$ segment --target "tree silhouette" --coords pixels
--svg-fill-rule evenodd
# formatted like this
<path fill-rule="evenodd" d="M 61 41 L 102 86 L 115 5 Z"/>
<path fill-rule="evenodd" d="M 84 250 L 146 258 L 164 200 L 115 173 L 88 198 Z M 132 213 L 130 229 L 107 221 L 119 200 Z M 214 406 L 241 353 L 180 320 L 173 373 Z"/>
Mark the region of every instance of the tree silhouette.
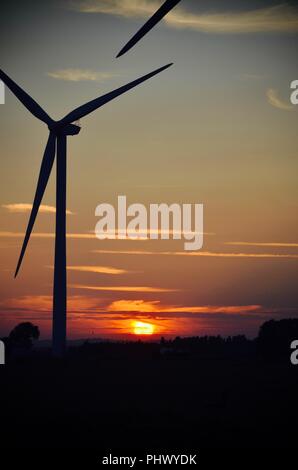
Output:
<path fill-rule="evenodd" d="M 38 327 L 29 322 L 24 322 L 19 324 L 13 329 L 9 335 L 9 341 L 12 347 L 18 347 L 26 349 L 32 349 L 33 341 L 38 339 L 40 335 L 40 332 Z"/>
<path fill-rule="evenodd" d="M 280 358 L 285 358 L 290 356 L 290 346 L 292 341 L 298 339 L 298 319 L 284 319 L 279 321 L 273 320 L 265 322 L 260 328 L 257 340 L 257 350 L 260 355 L 266 358 L 271 358 L 275 359 Z"/>

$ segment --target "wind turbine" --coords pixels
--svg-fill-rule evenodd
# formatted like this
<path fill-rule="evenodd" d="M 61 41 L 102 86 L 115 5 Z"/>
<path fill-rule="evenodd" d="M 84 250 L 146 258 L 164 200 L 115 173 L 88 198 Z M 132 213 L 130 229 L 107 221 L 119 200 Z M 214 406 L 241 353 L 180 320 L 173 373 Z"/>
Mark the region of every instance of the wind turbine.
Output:
<path fill-rule="evenodd" d="M 54 276 L 53 301 L 53 325 L 52 329 L 53 341 L 53 356 L 62 357 L 66 349 L 66 323 L 67 301 L 66 254 L 66 171 L 67 137 L 79 134 L 80 127 L 72 123 L 86 116 L 126 92 L 163 71 L 173 64 L 168 64 L 109 93 L 93 100 L 77 108 L 58 121 L 54 121 L 39 105 L 35 100 L 31 97 L 0 69 L 0 78 L 4 83 L 26 108 L 38 119 L 45 123 L 49 129 L 49 135 L 41 165 L 35 196 L 24 240 L 15 274 L 17 276 L 20 268 L 42 199 L 49 179 L 55 158 L 57 152 L 56 175 L 56 222 Z"/>
<path fill-rule="evenodd" d="M 121 50 L 116 57 L 119 57 L 123 55 L 127 52 L 138 42 L 159 22 L 163 19 L 165 15 L 171 11 L 181 0 L 166 0 L 162 5 L 146 23 L 142 27 L 128 42 Z"/>

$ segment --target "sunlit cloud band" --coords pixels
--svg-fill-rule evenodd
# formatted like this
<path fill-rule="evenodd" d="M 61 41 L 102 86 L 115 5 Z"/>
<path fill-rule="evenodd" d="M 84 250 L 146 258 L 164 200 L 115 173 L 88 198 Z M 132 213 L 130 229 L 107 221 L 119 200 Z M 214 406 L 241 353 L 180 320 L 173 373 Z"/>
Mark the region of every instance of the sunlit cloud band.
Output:
<path fill-rule="evenodd" d="M 289 33 L 298 31 L 298 10 L 294 7 L 284 3 L 283 4 L 245 11 L 234 11 L 228 10 L 224 12 L 218 12 L 194 13 L 186 11 L 183 7 L 176 8 L 166 16 L 164 20 L 167 25 L 171 27 L 194 30 L 209 33 L 232 34 L 263 33 Z M 132 0 L 83 0 L 71 3 L 74 9 L 84 13 L 100 13 L 119 16 L 127 18 L 147 18 L 155 12 L 161 4 L 161 2 L 146 0 L 130 1 Z"/>
<path fill-rule="evenodd" d="M 48 76 L 54 79 L 73 82 L 90 81 L 100 82 L 101 81 L 107 80 L 114 77 L 115 75 L 111 73 L 95 71 L 87 69 L 73 69 L 62 69 L 47 73 Z"/>
<path fill-rule="evenodd" d="M 127 292 L 150 293 L 163 293 L 176 292 L 180 290 L 175 289 L 160 288 L 156 287 L 140 286 L 91 286 L 87 285 L 73 284 L 75 285 L 70 285 L 70 288 L 88 290 L 94 291 Z"/>
<path fill-rule="evenodd" d="M 123 250 L 119 251 L 113 250 L 94 250 L 95 253 L 104 254 L 121 255 L 142 255 L 147 256 L 157 255 L 164 256 L 176 256 L 199 257 L 229 258 L 257 258 L 264 259 L 268 258 L 287 259 L 298 259 L 298 254 L 285 254 L 263 253 L 236 253 L 214 252 L 205 251 L 203 252 L 178 252 L 170 251 L 166 252 L 158 251 L 135 251 Z"/>
<path fill-rule="evenodd" d="M 3 204 L 1 207 L 11 213 L 27 213 L 31 212 L 32 208 L 32 204 L 24 203 L 14 203 L 12 204 Z M 56 209 L 54 206 L 44 205 L 40 205 L 39 210 L 40 213 L 50 214 L 54 214 L 56 213 Z M 65 211 L 68 215 L 72 215 L 74 213 L 69 210 Z"/>

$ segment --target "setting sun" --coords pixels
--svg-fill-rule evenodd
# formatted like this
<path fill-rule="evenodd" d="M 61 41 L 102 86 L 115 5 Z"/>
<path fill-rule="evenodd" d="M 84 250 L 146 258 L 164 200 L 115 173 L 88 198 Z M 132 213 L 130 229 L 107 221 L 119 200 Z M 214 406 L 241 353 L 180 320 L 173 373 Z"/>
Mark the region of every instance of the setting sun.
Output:
<path fill-rule="evenodd" d="M 154 332 L 154 325 L 148 323 L 144 323 L 139 321 L 135 321 L 133 324 L 134 332 L 135 335 L 152 335 Z"/>

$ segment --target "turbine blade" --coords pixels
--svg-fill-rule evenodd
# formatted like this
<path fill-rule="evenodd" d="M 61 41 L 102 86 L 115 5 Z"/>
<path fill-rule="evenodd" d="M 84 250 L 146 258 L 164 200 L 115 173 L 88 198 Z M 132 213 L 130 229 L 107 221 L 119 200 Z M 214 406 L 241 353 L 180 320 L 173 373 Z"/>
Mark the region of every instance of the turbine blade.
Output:
<path fill-rule="evenodd" d="M 165 2 L 155 13 L 142 27 L 128 42 L 121 50 L 116 57 L 118 58 L 123 55 L 127 52 L 149 32 L 155 25 L 163 19 L 165 15 L 171 11 L 181 0 L 166 0 Z"/>
<path fill-rule="evenodd" d="M 52 133 L 50 133 L 44 154 L 42 162 L 38 181 L 32 209 L 29 220 L 25 236 L 23 243 L 21 252 L 15 273 L 15 277 L 16 277 L 20 269 L 30 236 L 33 228 L 40 205 L 46 188 L 53 165 L 55 157 L 56 143 L 56 136 Z"/>
<path fill-rule="evenodd" d="M 59 127 L 69 124 L 80 119 L 121 95 L 127 92 L 133 88 L 137 86 L 143 82 L 151 78 L 169 67 L 174 64 L 171 63 L 156 70 L 144 76 L 109 93 L 93 100 L 77 108 L 64 117 L 58 124 Z"/>
<path fill-rule="evenodd" d="M 21 88 L 9 77 L 0 69 L 0 78 L 4 83 L 19 100 L 34 116 L 48 125 L 50 125 L 53 121 L 48 115 L 33 98 L 32 98 Z"/>

